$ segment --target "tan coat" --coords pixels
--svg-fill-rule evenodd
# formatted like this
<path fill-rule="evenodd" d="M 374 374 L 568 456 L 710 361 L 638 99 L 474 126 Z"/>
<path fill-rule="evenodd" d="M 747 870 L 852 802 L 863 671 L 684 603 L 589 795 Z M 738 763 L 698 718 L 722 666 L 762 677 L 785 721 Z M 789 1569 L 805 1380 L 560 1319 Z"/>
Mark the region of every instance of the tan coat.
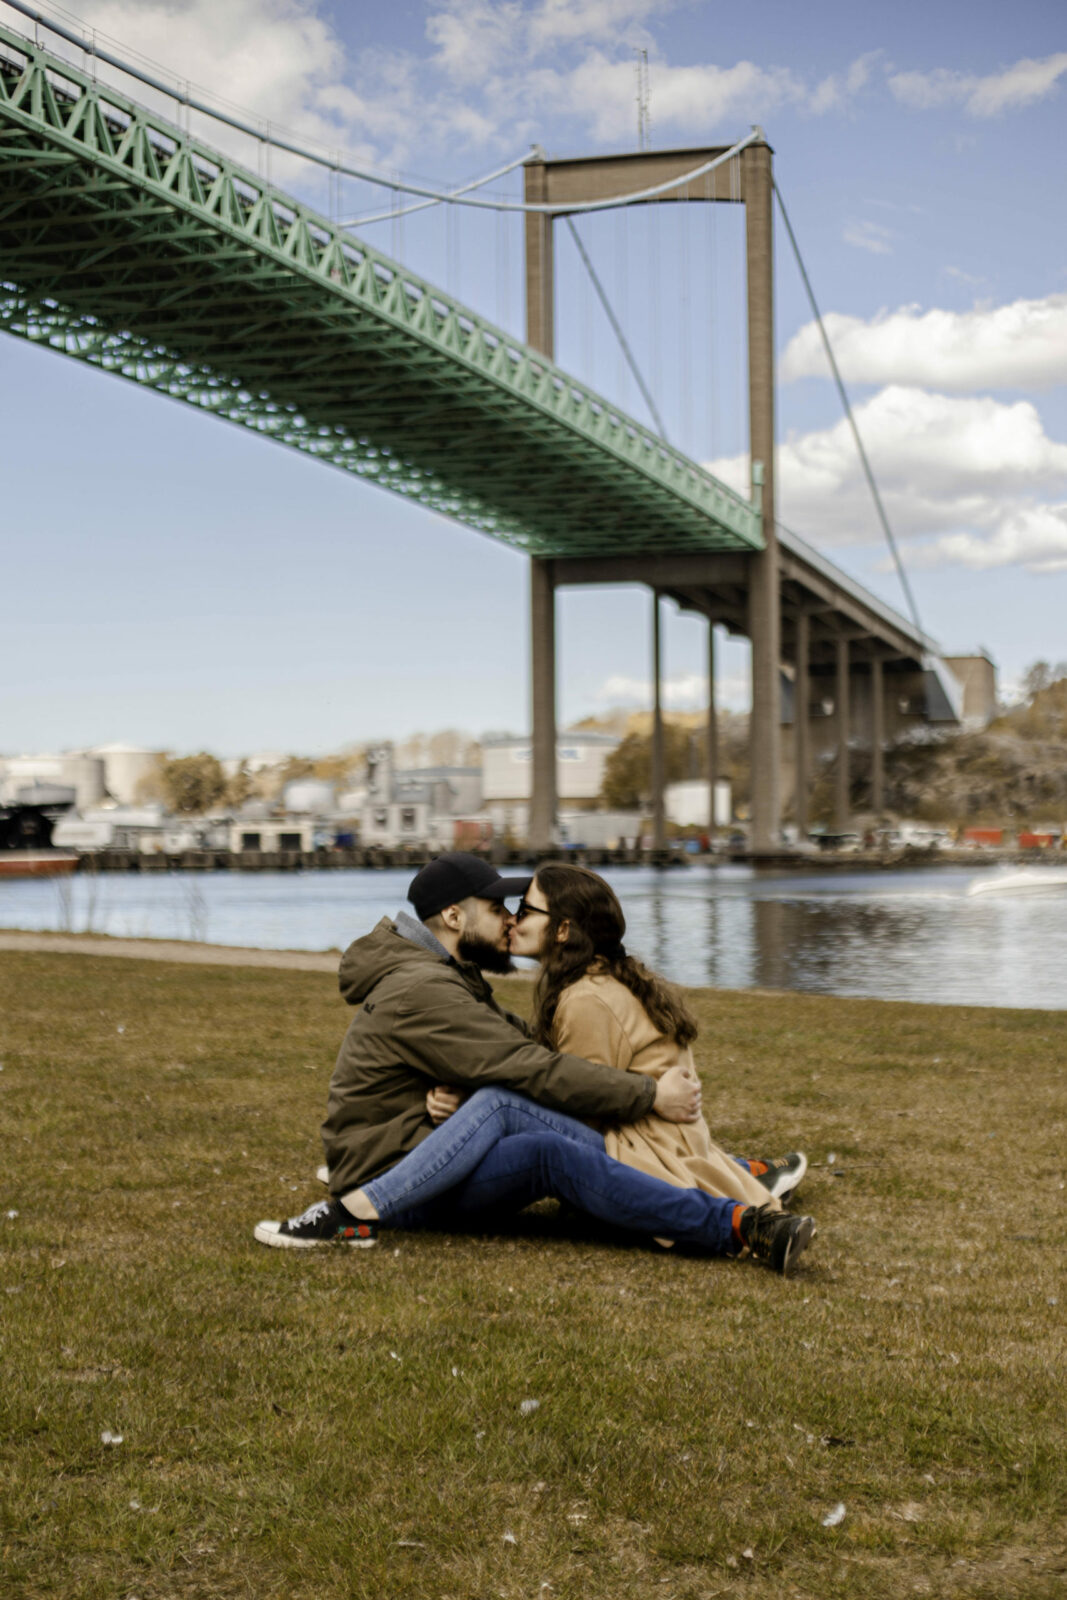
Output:
<path fill-rule="evenodd" d="M 692 1051 L 659 1032 L 636 997 L 618 980 L 593 968 L 562 993 L 554 1021 L 553 1043 L 556 1050 L 656 1079 L 674 1065 L 693 1065 Z M 652 1114 L 626 1125 L 612 1125 L 605 1130 L 606 1150 L 611 1157 L 678 1187 L 696 1187 L 712 1195 L 757 1205 L 769 1203 L 768 1191 L 714 1143 L 704 1118 L 693 1124 L 674 1124 Z"/>
<path fill-rule="evenodd" d="M 340 961 L 340 991 L 354 1012 L 335 1066 L 322 1134 L 333 1194 L 341 1196 L 390 1168 L 434 1130 L 426 1108 L 426 1092 L 437 1082 L 472 1091 L 485 1084 L 509 1086 L 543 1105 L 577 1117 L 596 1117 L 620 1123 L 645 1115 L 653 1102 L 656 1087 L 648 1078 L 623 1078 L 603 1063 L 595 1065 L 544 1049 L 527 1036 L 524 1022 L 500 1009 L 486 980 L 473 964 L 456 962 L 408 938 L 390 919 L 383 919 L 371 933 L 354 942 Z"/>

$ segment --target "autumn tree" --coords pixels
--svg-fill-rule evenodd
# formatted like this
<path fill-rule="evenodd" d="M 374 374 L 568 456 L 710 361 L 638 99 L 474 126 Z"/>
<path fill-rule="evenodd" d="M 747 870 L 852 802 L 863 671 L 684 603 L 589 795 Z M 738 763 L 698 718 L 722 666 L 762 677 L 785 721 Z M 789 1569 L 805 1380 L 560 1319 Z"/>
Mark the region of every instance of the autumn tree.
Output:
<path fill-rule="evenodd" d="M 251 796 L 253 792 L 253 779 L 248 767 L 246 760 L 242 759 L 236 770 L 229 779 L 226 786 L 225 799 L 227 804 L 235 808 L 243 805 Z"/>
<path fill-rule="evenodd" d="M 627 736 L 607 757 L 601 789 L 601 797 L 607 808 L 634 809 L 650 802 L 652 790 L 652 734 L 633 733 Z M 693 730 L 664 721 L 664 780 L 668 784 L 706 775 L 705 754 L 700 736 Z"/>
<path fill-rule="evenodd" d="M 167 760 L 161 765 L 160 778 L 164 798 L 170 810 L 179 814 L 203 814 L 222 799 L 226 791 L 227 781 L 221 764 L 215 756 L 203 751 L 194 755 Z"/>

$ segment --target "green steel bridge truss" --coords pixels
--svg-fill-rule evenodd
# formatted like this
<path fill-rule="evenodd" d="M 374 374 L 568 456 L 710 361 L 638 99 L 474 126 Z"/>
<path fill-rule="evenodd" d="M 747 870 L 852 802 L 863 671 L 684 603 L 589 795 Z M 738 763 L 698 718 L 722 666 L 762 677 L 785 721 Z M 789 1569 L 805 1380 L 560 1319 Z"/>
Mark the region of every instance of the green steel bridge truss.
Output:
<path fill-rule="evenodd" d="M 423 504 L 537 557 L 760 549 L 760 510 L 549 361 L 307 207 L 126 97 L 7 28 L 0 27 L 0 328 L 198 407 Z"/>

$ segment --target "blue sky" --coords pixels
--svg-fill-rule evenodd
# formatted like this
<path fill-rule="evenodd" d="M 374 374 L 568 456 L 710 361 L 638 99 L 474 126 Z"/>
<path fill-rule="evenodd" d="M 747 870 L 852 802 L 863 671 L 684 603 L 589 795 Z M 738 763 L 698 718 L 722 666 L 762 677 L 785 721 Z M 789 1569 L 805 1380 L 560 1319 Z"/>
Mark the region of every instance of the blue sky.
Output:
<path fill-rule="evenodd" d="M 77 17 L 219 98 L 387 171 L 447 184 L 489 171 L 538 142 L 555 155 L 636 146 L 634 50 L 648 50 L 654 147 L 728 142 L 762 123 L 927 627 L 948 651 L 989 647 L 1007 685 L 1034 659 L 1067 657 L 1067 273 L 1062 156 L 1067 130 L 1067 22 L 1061 5 L 898 4 L 891 9 L 829 3 L 732 7 L 693 0 L 408 0 L 388 7 L 314 0 L 81 0 Z M 0 424 L 5 464 L 4 647 L 0 669 L 0 753 L 128 740 L 171 749 L 326 751 L 349 742 L 445 727 L 522 731 L 527 723 L 525 560 L 478 535 L 135 387 L 0 335 Z M 676 443 L 735 480 L 745 476 L 740 215 L 728 208 L 662 206 L 579 224 Z M 780 516 L 893 604 L 901 604 L 783 234 L 778 232 Z M 366 227 L 366 237 L 517 333 L 522 327 L 520 219 L 435 213 Z M 563 719 L 647 700 L 649 603 L 642 590 L 564 592 L 559 603 Z M 569 242 L 559 228 L 558 360 L 641 417 L 645 414 Z M 668 701 L 687 708 L 703 701 L 704 626 L 669 614 L 666 631 Z M 744 704 L 747 650 L 738 642 L 723 649 L 723 703 Z M 324 209 L 331 202 L 315 169 L 290 161 L 275 176 Z M 345 217 L 382 206 L 380 192 L 354 183 L 336 198 Z M 516 198 L 518 173 L 492 190 Z"/>

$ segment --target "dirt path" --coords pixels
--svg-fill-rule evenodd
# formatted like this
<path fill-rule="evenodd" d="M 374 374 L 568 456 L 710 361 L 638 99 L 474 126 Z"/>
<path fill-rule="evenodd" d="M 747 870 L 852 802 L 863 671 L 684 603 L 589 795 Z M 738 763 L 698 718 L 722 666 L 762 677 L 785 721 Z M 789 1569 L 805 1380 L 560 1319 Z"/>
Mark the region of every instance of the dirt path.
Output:
<path fill-rule="evenodd" d="M 0 951 L 13 950 L 117 957 L 180 963 L 273 968 L 312 971 L 335 974 L 340 960 L 340 952 L 311 952 L 216 946 L 191 942 L 137 939 L 0 930 Z"/>

